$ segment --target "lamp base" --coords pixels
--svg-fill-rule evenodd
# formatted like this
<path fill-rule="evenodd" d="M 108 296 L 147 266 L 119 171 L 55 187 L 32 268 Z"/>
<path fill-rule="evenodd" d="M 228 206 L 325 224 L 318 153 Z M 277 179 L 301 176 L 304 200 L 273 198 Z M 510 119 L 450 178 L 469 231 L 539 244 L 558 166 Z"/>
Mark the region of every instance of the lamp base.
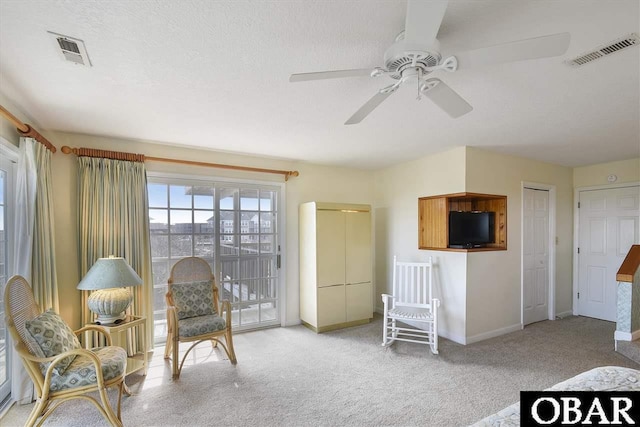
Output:
<path fill-rule="evenodd" d="M 113 324 L 125 318 L 125 311 L 130 304 L 133 298 L 131 294 L 127 288 L 112 288 L 106 289 L 96 290 L 89 295 L 88 304 L 89 309 L 97 315 L 96 322 L 103 325 Z"/>

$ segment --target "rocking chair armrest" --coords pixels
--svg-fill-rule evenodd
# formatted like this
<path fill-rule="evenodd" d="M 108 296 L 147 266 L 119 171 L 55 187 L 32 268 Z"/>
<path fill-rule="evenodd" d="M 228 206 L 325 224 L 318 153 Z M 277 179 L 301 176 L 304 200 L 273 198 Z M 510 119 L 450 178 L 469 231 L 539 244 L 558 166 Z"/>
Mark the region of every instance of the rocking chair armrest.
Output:
<path fill-rule="evenodd" d="M 390 299 L 394 299 L 396 298 L 392 295 L 388 294 L 382 294 L 381 296 L 383 301 Z"/>
<path fill-rule="evenodd" d="M 74 334 L 78 336 L 84 332 L 93 331 L 100 333 L 105 339 L 106 346 L 112 346 L 112 341 L 111 336 L 108 330 L 102 326 L 98 325 L 87 325 L 75 331 L 74 330 Z"/>
<path fill-rule="evenodd" d="M 440 307 L 441 302 L 440 301 L 438 298 L 433 298 L 432 301 L 432 305 L 435 309 L 436 308 Z"/>

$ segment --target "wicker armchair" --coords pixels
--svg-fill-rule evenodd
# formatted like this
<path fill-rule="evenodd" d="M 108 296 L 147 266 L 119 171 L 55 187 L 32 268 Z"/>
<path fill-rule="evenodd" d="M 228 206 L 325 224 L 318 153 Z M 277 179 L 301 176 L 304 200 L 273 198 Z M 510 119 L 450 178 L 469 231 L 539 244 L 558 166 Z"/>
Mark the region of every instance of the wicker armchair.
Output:
<path fill-rule="evenodd" d="M 111 338 L 106 330 L 99 326 L 88 326 L 72 332 L 52 310 L 43 313 L 34 299 L 31 288 L 26 280 L 20 276 L 12 276 L 7 283 L 4 298 L 7 325 L 18 353 L 35 387 L 36 403 L 25 425 L 30 426 L 42 424 L 46 419 L 61 403 L 73 399 L 84 399 L 94 404 L 103 416 L 111 425 L 121 427 L 121 399 L 124 388 L 127 356 L 125 350 L 119 347 L 110 346 Z M 51 320 L 60 321 L 62 327 L 52 331 L 54 336 L 68 332 L 74 343 L 74 348 L 55 355 L 43 356 L 38 339 L 51 339 L 48 343 L 53 352 L 63 345 L 51 338 L 49 326 L 57 324 Z M 90 350 L 82 348 L 75 335 L 80 335 L 86 331 L 95 331 L 104 334 L 108 346 Z M 108 387 L 118 387 L 117 414 L 112 409 L 106 391 Z M 88 393 L 97 391 L 102 404 Z M 41 333 L 34 336 L 34 330 Z"/>
<path fill-rule="evenodd" d="M 165 353 L 165 359 L 172 357 L 172 370 L 174 379 L 178 378 L 186 358 L 190 351 L 197 345 L 205 341 L 211 341 L 215 348 L 218 344 L 224 349 L 232 365 L 237 363 L 232 340 L 231 309 L 229 301 L 224 300 L 219 303 L 218 290 L 210 266 L 205 260 L 195 257 L 189 257 L 180 260 L 172 268 L 168 282 L 168 291 L 166 295 L 168 331 Z M 192 342 L 192 344 L 179 362 L 179 342 Z M 219 339 L 224 338 L 224 343 Z"/>

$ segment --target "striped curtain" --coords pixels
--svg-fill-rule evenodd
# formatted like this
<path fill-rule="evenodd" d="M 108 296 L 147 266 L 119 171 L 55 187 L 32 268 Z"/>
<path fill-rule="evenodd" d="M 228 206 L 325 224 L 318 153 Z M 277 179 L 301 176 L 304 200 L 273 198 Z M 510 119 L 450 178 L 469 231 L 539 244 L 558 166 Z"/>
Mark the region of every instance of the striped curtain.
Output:
<path fill-rule="evenodd" d="M 147 323 L 145 329 L 147 343 L 153 343 L 153 314 L 152 310 L 153 284 L 151 262 L 146 169 L 144 163 L 82 156 L 78 158 L 78 225 L 80 278 L 84 276 L 98 258 L 107 257 L 111 255 L 124 257 L 143 280 L 143 285 L 131 288 L 134 298 L 128 310 L 130 314 L 146 317 Z M 82 291 L 82 323 L 88 323 L 93 321 L 92 315 L 87 306 L 89 291 Z M 139 341 L 134 339 L 130 351 L 135 352 Z"/>
<path fill-rule="evenodd" d="M 51 158 L 52 152 L 43 145 L 34 141 L 35 162 L 37 170 L 37 188 L 34 215 L 33 244 L 31 278 L 32 289 L 36 300 L 44 310 L 52 308 L 59 313 L 58 290 L 55 257 L 55 235 L 54 231 L 55 225 L 53 203 L 53 185 L 51 169 Z"/>

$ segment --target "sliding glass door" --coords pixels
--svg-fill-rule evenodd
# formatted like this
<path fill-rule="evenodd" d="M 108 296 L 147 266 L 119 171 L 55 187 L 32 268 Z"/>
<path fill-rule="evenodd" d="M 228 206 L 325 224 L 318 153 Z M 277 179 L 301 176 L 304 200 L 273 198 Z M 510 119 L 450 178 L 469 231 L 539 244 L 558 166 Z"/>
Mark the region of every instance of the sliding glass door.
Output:
<path fill-rule="evenodd" d="M 13 163 L 4 157 L 0 158 L 0 283 L 1 287 L 0 300 L 0 404 L 9 396 L 11 386 L 10 365 L 10 361 L 11 354 L 9 342 L 9 334 L 5 324 L 4 301 L 4 287 L 10 275 L 10 268 L 12 245 L 11 224 L 10 220 L 13 200 Z"/>
<path fill-rule="evenodd" d="M 156 344 L 166 340 L 166 308 L 164 296 L 167 290 L 167 281 L 171 267 L 181 258 L 195 256 L 203 258 L 211 265 L 222 298 L 231 301 L 233 326 L 235 330 L 252 329 L 280 324 L 279 273 L 280 245 L 279 225 L 280 186 L 224 182 L 209 183 L 152 177 L 149 180 L 149 208 L 154 284 L 154 323 Z"/>

